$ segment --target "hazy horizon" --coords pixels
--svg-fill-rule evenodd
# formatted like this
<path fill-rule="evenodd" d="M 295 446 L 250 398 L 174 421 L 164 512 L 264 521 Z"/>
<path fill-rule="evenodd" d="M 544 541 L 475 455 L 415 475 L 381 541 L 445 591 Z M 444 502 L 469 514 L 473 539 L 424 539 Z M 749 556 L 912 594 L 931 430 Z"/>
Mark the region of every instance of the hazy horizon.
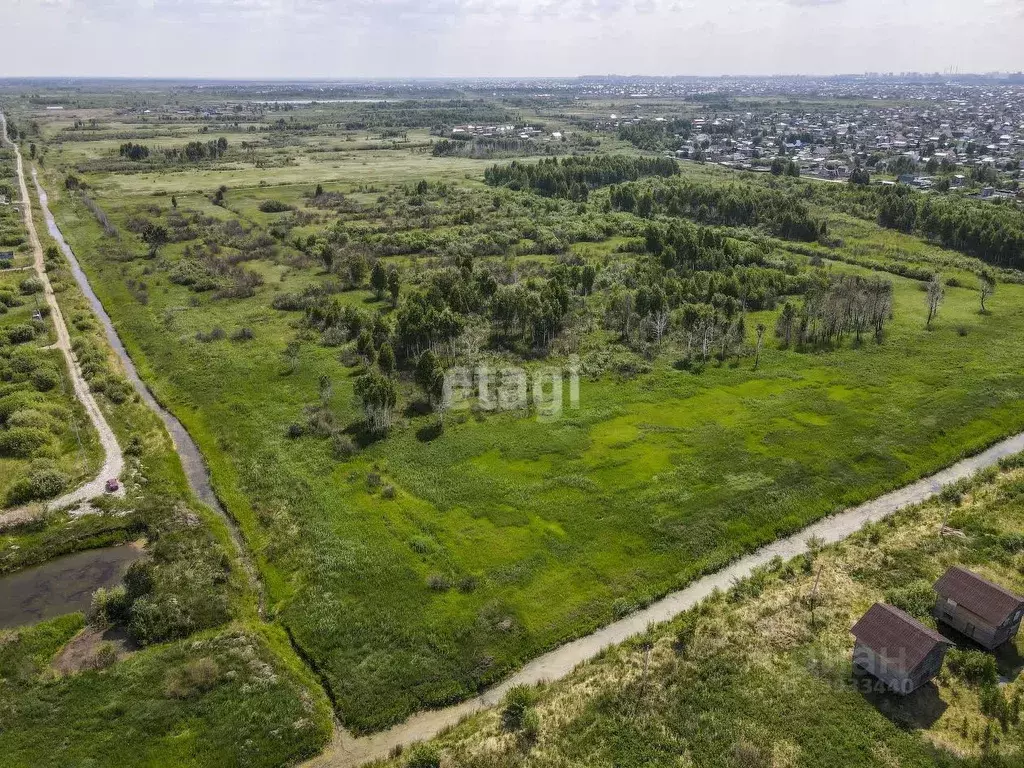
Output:
<path fill-rule="evenodd" d="M 45 77 L 259 80 L 291 80 L 579 77 L 607 72 L 638 73 L 630 76 L 776 76 L 959 71 L 982 73 L 1019 71 L 1024 65 L 1019 47 L 1024 35 L 1023 0 L 980 0 L 967 12 L 958 0 L 734 0 L 711 4 L 682 0 L 578 0 L 554 1 L 414 0 L 11 0 L 7 53 L 0 78 Z"/>

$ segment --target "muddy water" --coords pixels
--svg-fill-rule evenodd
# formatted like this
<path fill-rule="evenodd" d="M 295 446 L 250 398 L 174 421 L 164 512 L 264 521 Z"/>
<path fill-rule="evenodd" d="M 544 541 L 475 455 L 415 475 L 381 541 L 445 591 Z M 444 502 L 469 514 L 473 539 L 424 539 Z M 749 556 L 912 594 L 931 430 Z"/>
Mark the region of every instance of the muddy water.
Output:
<path fill-rule="evenodd" d="M 99 587 L 109 588 L 118 584 L 131 563 L 146 556 L 141 547 L 127 545 L 85 551 L 62 557 L 0 578 L 0 628 L 8 628 L 35 623 L 69 613 L 88 610 L 92 594 Z"/>

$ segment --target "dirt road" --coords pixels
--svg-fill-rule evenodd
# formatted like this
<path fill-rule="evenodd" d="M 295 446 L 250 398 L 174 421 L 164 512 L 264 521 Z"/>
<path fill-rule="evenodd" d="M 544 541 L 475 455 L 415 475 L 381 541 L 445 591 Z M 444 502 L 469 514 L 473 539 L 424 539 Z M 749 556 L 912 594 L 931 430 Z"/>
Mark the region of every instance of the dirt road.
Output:
<path fill-rule="evenodd" d="M 57 339 L 54 346 L 62 351 L 66 361 L 75 395 L 82 404 L 99 436 L 104 452 L 104 461 L 98 476 L 57 499 L 47 502 L 46 507 L 52 509 L 72 506 L 104 494 L 107 479 L 120 477 L 124 466 L 123 454 L 114 434 L 88 387 L 71 347 L 71 340 L 59 305 L 53 292 L 45 267 L 43 250 L 35 228 L 30 200 L 24 172 L 22 156 L 16 143 L 10 142 L 7 137 L 5 116 L 0 112 L 0 128 L 4 142 L 14 148 L 24 221 L 33 252 L 35 272 L 43 284 L 45 300 L 49 308 Z M 31 514 L 28 507 L 0 513 L 0 524 L 22 519 Z M 116 495 L 123 495 L 123 488 L 119 488 Z"/>

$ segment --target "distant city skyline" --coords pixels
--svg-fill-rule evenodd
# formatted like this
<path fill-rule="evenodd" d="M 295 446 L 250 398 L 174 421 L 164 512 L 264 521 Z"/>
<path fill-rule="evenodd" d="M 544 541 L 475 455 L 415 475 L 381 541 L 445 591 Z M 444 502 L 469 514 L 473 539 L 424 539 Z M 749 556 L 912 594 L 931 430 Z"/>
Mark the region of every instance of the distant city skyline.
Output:
<path fill-rule="evenodd" d="M 950 0 L 724 0 L 715 4 L 693 0 L 563 0 L 494 0 L 60 0 L 8 0 L 3 14 L 5 31 L 0 77 L 49 76 L 100 76 L 250 79 L 273 78 L 549 77 L 612 73 L 627 75 L 771 75 L 863 73 L 1020 71 L 1024 66 L 1024 0 Z"/>

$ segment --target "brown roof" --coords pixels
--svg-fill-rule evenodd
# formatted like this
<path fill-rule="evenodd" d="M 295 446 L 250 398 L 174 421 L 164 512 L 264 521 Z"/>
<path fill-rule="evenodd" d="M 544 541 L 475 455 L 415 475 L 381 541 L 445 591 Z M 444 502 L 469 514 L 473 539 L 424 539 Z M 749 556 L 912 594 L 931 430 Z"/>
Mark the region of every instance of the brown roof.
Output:
<path fill-rule="evenodd" d="M 922 624 L 898 608 L 882 603 L 875 603 L 854 626 L 851 631 L 858 641 L 886 659 L 890 666 L 904 673 L 910 672 L 919 665 L 938 644 L 949 644 L 948 640 L 937 632 Z"/>
<path fill-rule="evenodd" d="M 941 596 L 953 600 L 959 605 L 995 627 L 999 626 L 1013 613 L 1024 606 L 1024 599 L 964 568 L 953 566 L 935 584 L 934 589 Z"/>

